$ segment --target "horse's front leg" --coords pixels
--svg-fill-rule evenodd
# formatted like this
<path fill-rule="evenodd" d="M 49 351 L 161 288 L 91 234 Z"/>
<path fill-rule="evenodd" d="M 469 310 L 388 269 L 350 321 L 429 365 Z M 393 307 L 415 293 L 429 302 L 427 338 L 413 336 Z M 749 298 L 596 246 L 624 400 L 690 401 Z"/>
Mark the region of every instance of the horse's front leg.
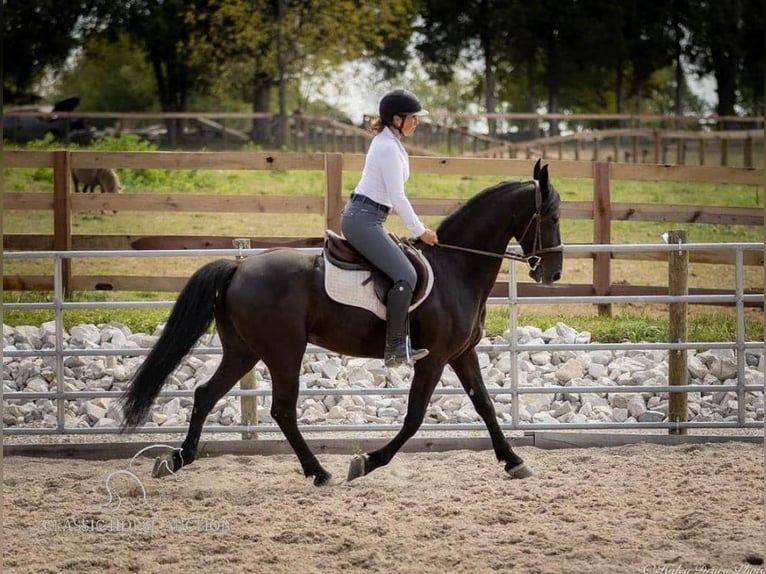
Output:
<path fill-rule="evenodd" d="M 306 477 L 313 477 L 315 486 L 329 485 L 332 475 L 320 463 L 306 442 L 298 427 L 296 410 L 299 393 L 299 377 L 302 353 L 290 357 L 287 353 L 278 359 L 264 360 L 270 371 L 272 379 L 272 402 L 271 413 L 272 417 L 277 423 L 298 458 Z"/>
<path fill-rule="evenodd" d="M 408 407 L 402 428 L 390 442 L 380 449 L 376 451 L 355 456 L 350 465 L 347 477 L 349 481 L 368 474 L 374 470 L 389 463 L 405 442 L 415 434 L 423 422 L 430 399 L 443 371 L 444 365 L 441 361 L 429 357 L 419 361 L 415 365 L 413 379 L 408 397 Z"/>
<path fill-rule="evenodd" d="M 526 478 L 533 474 L 520 457 L 513 451 L 498 422 L 493 404 L 482 378 L 477 355 L 475 349 L 471 348 L 450 363 L 473 404 L 476 411 L 485 422 L 490 435 L 495 453 L 499 461 L 504 462 L 506 472 L 513 478 Z"/>

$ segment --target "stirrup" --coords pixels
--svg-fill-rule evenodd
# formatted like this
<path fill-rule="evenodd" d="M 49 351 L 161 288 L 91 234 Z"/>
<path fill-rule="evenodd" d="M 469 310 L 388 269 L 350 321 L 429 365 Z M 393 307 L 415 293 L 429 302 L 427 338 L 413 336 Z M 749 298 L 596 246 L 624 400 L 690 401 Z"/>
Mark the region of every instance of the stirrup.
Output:
<path fill-rule="evenodd" d="M 385 362 L 386 367 L 392 368 L 404 364 L 411 364 L 426 357 L 429 353 L 429 349 L 411 349 L 409 342 L 409 337 L 407 337 L 406 341 L 403 345 L 386 350 L 384 362 Z"/>

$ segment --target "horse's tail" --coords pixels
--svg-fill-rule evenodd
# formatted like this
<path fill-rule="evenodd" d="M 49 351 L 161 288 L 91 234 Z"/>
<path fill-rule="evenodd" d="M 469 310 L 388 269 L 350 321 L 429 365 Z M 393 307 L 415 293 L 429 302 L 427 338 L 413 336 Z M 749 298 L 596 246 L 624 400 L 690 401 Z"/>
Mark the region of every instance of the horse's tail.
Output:
<path fill-rule="evenodd" d="M 134 428 L 142 423 L 167 378 L 209 327 L 213 319 L 216 302 L 220 300 L 233 274 L 238 267 L 238 263 L 231 260 L 220 259 L 206 264 L 193 274 L 177 299 L 161 336 L 137 372 L 120 400 L 124 417 L 123 430 Z"/>

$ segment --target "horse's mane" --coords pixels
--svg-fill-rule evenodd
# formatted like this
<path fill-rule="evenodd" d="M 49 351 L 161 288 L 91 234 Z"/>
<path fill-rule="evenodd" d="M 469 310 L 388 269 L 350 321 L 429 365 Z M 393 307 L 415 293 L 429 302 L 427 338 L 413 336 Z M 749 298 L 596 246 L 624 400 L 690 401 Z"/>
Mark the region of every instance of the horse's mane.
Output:
<path fill-rule="evenodd" d="M 466 223 L 466 219 L 471 220 L 492 209 L 498 195 L 515 191 L 529 182 L 509 181 L 504 181 L 483 190 L 471 198 L 447 216 L 440 224 L 437 229 L 437 234 L 443 234 L 448 235 L 465 227 Z"/>

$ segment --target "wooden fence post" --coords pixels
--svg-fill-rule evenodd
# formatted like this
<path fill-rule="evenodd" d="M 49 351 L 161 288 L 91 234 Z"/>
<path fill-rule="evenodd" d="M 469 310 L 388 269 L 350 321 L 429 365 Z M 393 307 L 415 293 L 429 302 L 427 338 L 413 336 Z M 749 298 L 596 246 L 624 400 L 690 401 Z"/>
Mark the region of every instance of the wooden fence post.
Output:
<path fill-rule="evenodd" d="M 325 168 L 326 184 L 325 207 L 325 223 L 326 229 L 330 229 L 338 233 L 341 233 L 340 224 L 340 216 L 342 208 L 342 190 L 343 158 L 342 154 L 325 154 Z"/>
<path fill-rule="evenodd" d="M 54 221 L 54 251 L 68 251 L 72 250 L 71 203 L 71 152 L 67 150 L 53 152 L 53 179 L 54 211 L 53 215 Z M 71 289 L 72 271 L 72 260 L 65 257 L 62 261 L 62 283 L 64 295 L 68 295 Z"/>
<path fill-rule="evenodd" d="M 668 243 L 672 245 L 679 245 L 679 249 L 669 252 L 668 283 L 668 292 L 671 296 L 688 294 L 688 265 L 689 255 L 687 250 L 681 250 L 680 245 L 687 242 L 687 232 L 682 230 L 671 230 L 668 234 Z M 687 312 L 688 304 L 684 302 L 669 304 L 669 339 L 671 343 L 687 342 Z M 688 381 L 687 350 L 669 350 L 669 385 L 686 385 Z M 687 393 L 674 393 L 669 393 L 668 419 L 671 423 L 687 421 Z M 671 428 L 668 433 L 683 435 L 687 434 L 685 428 Z"/>
<path fill-rule="evenodd" d="M 257 397 L 253 396 L 240 396 L 241 414 L 241 424 L 244 426 L 254 426 L 258 424 L 257 405 Z M 239 382 L 241 390 L 256 389 L 255 369 L 253 368 L 244 375 Z M 236 238 L 232 240 L 234 249 L 250 249 L 250 239 L 246 238 Z M 242 440 L 251 440 L 259 438 L 257 433 L 245 431 L 242 434 Z M 242 255 L 237 255 L 236 259 L 240 260 L 246 257 Z"/>
<path fill-rule="evenodd" d="M 748 135 L 745 140 L 744 145 L 744 155 L 743 166 L 747 168 L 752 168 L 753 166 L 752 154 L 753 150 L 753 141 L 752 136 Z"/>
<path fill-rule="evenodd" d="M 597 162 L 593 164 L 593 203 L 594 207 L 593 218 L 593 244 L 611 244 L 611 209 L 609 163 Z M 605 296 L 609 294 L 611 285 L 610 268 L 611 253 L 595 253 L 593 263 L 593 279 L 594 295 L 599 296 Z M 612 307 L 608 304 L 599 304 L 597 307 L 599 316 L 612 316 Z"/>

